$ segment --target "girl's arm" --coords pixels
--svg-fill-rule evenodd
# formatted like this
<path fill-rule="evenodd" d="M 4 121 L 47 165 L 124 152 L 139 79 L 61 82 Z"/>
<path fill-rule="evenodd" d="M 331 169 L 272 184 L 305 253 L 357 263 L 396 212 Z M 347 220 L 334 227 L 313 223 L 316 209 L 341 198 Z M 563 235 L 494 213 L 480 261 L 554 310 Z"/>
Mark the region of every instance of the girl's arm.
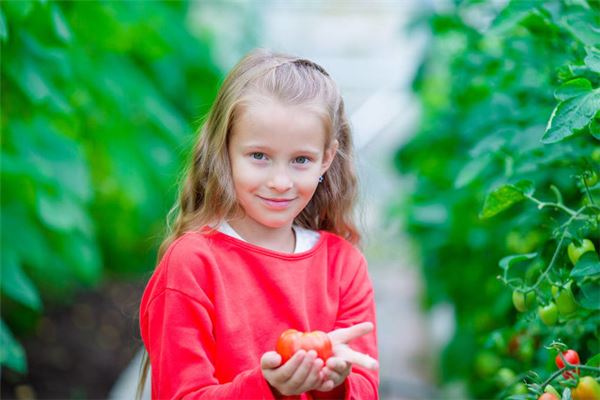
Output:
<path fill-rule="evenodd" d="M 366 261 L 361 256 L 361 261 L 351 275 L 342 277 L 340 284 L 342 291 L 342 296 L 334 330 L 351 327 L 366 322 L 373 322 L 374 330 L 348 342 L 350 348 L 369 357 L 361 357 L 355 353 L 353 356 L 345 357 L 348 352 L 342 351 L 343 354 L 339 354 L 340 358 L 350 358 L 346 361 L 354 361 L 353 357 L 360 361 L 352 365 L 351 371 L 343 383 L 332 390 L 327 392 L 312 391 L 311 393 L 315 399 L 344 399 L 348 400 L 371 399 L 378 399 L 379 376 L 377 368 L 366 368 L 358 364 L 370 365 L 369 358 L 377 359 L 378 355 L 375 322 L 375 309 L 374 294 L 371 280 L 368 274 Z M 345 369 L 340 365 L 340 370 Z M 334 363 L 341 360 L 337 359 Z"/>
<path fill-rule="evenodd" d="M 174 289 L 163 289 L 147 305 L 143 305 L 141 322 L 142 334 L 151 361 L 152 381 L 152 398 L 169 399 L 239 399 L 243 398 L 274 399 L 272 392 L 262 375 L 260 366 L 240 373 L 230 383 L 220 384 L 215 376 L 216 348 L 212 332 L 213 327 L 210 316 L 211 305 L 207 297 L 201 292 L 195 298 Z"/>

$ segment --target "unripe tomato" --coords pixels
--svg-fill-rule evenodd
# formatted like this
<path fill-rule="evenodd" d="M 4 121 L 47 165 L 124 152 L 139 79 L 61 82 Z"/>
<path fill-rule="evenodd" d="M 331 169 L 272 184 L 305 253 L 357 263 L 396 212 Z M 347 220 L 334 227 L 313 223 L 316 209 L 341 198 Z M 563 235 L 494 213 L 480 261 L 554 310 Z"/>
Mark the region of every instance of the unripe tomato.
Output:
<path fill-rule="evenodd" d="M 516 376 L 513 370 L 509 368 L 503 367 L 498 370 L 495 376 L 495 380 L 499 387 L 502 388 L 506 387 L 512 384 L 515 380 Z"/>
<path fill-rule="evenodd" d="M 515 307 L 519 312 L 524 312 L 530 309 L 535 303 L 536 295 L 534 291 L 530 291 L 526 293 L 518 290 L 514 290 L 512 294 L 512 300 Z"/>
<path fill-rule="evenodd" d="M 571 394 L 573 400 L 596 400 L 600 399 L 600 385 L 593 377 L 589 376 L 584 376 L 579 379 L 579 382 L 576 388 L 572 389 Z"/>
<path fill-rule="evenodd" d="M 595 148 L 592 152 L 591 156 L 592 160 L 593 160 L 600 163 L 600 148 Z"/>
<path fill-rule="evenodd" d="M 328 335 L 324 332 L 320 331 L 316 331 L 305 333 L 292 329 L 288 329 L 282 333 L 277 342 L 276 347 L 276 352 L 282 356 L 282 364 L 286 362 L 300 349 L 307 351 L 312 350 L 316 351 L 318 357 L 322 359 L 324 362 L 333 355 L 332 345 Z"/>
<path fill-rule="evenodd" d="M 589 251 L 595 251 L 595 247 L 592 241 L 588 239 L 583 239 L 581 245 L 577 246 L 575 242 L 571 242 L 568 247 L 568 256 L 573 265 L 575 265 L 581 256 L 583 254 Z"/>
<path fill-rule="evenodd" d="M 585 171 L 583 177 L 584 177 L 584 181 L 587 186 L 590 187 L 594 186 L 598 181 L 598 177 L 595 171 L 591 170 L 592 171 Z"/>
<path fill-rule="evenodd" d="M 538 314 L 541 320 L 545 325 L 550 326 L 555 325 L 558 319 L 558 310 L 556 305 L 554 302 L 550 302 L 547 306 L 540 306 L 538 309 Z"/>
<path fill-rule="evenodd" d="M 578 307 L 573 294 L 571 290 L 572 281 L 569 281 L 563 289 L 559 290 L 559 292 L 555 299 L 558 311 L 560 315 L 567 316 L 571 314 L 576 311 Z"/>
<path fill-rule="evenodd" d="M 549 393 L 544 393 L 537 399 L 540 400 L 560 400 L 560 398 L 553 394 Z"/>
<path fill-rule="evenodd" d="M 522 382 L 519 382 L 521 383 L 517 383 L 513 388 L 512 387 L 511 394 L 516 395 L 524 395 L 528 393 L 528 390 L 526 384 Z"/>
<path fill-rule="evenodd" d="M 570 349 L 562 353 L 565 360 L 570 364 L 580 364 L 580 359 L 578 353 L 574 350 Z M 558 368 L 561 369 L 565 367 L 565 365 L 559 354 L 555 357 L 555 362 Z M 573 376 L 573 372 L 569 370 L 570 371 L 566 371 L 561 375 L 567 379 Z M 579 375 L 579 368 L 574 371 Z"/>

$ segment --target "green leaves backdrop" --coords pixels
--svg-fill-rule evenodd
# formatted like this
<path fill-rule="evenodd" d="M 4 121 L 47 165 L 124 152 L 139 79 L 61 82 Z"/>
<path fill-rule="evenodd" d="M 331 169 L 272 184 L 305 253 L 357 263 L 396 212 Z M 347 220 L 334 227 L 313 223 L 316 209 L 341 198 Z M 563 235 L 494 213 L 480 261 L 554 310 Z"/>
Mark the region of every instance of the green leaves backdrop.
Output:
<path fill-rule="evenodd" d="M 221 73 L 210 54 L 211 32 L 199 38 L 192 36 L 187 26 L 188 2 L 98 2 L 82 1 L 64 2 L 19 0 L 0 3 L 1 83 L 1 129 L 2 133 L 1 172 L 2 321 L 0 325 L 0 364 L 20 372 L 26 372 L 26 358 L 15 336 L 26 333 L 34 327 L 47 302 L 68 303 L 76 289 L 94 286 L 107 276 L 129 277 L 138 276 L 154 267 L 156 247 L 163 235 L 165 215 L 175 199 L 176 177 L 193 137 L 192 121 L 203 115 L 213 99 Z"/>
<path fill-rule="evenodd" d="M 598 257 L 589 258 L 573 270 L 566 253 L 566 244 L 588 237 L 600 248 L 598 223 L 600 186 L 587 177 L 600 173 L 600 94 L 599 45 L 600 7 L 598 1 L 513 1 L 506 2 L 457 1 L 445 3 L 447 10 L 424 15 L 419 26 L 425 25 L 433 32 L 429 48 L 413 86 L 422 106 L 422 120 L 416 136 L 398 151 L 395 161 L 398 171 L 411 179 L 410 196 L 399 198 L 390 213 L 404 221 L 420 250 L 426 284 L 426 306 L 449 302 L 454 305 L 456 328 L 440 359 L 438 375 L 448 397 L 503 398 L 538 398 L 540 391 L 539 383 L 557 369 L 552 363 L 556 354 L 544 347 L 558 339 L 578 351 L 584 363 L 600 351 L 600 286 Z M 539 305 L 553 302 L 551 283 L 569 290 L 572 279 L 578 307 L 575 314 L 561 317 L 552 328 L 541 323 L 535 309 L 518 314 L 511 303 L 511 292 L 520 288 L 534 290 Z M 458 396 L 451 388 L 464 387 Z"/>

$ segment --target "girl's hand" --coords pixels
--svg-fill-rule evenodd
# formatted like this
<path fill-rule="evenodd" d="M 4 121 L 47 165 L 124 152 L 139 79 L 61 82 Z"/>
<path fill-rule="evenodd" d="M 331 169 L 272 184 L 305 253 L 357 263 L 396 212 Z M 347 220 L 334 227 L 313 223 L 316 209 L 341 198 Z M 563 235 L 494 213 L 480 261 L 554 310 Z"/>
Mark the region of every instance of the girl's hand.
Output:
<path fill-rule="evenodd" d="M 322 383 L 317 390 L 324 392 L 330 391 L 343 383 L 351 371 L 353 364 L 359 365 L 367 369 L 374 370 L 378 369 L 378 362 L 368 355 L 355 351 L 348 346 L 349 342 L 371 332 L 374 328 L 373 324 L 369 322 L 365 322 L 347 328 L 343 328 L 332 331 L 328 333 L 332 344 L 334 356 L 328 359 L 325 366 L 322 370 Z"/>
<path fill-rule="evenodd" d="M 271 351 L 264 354 L 261 358 L 261 368 L 263 375 L 267 381 L 274 390 L 276 398 L 282 395 L 286 396 L 296 395 L 316 389 L 323 384 L 321 371 L 323 367 L 323 361 L 319 358 L 314 350 L 307 352 L 303 350 L 299 350 L 283 365 L 281 365 L 281 357 L 278 353 Z"/>

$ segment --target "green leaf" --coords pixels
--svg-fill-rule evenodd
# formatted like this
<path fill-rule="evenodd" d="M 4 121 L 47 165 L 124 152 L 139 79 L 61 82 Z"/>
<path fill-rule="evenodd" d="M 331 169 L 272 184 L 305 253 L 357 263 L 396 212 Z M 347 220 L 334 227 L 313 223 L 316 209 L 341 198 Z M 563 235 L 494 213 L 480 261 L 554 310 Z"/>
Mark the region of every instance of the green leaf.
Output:
<path fill-rule="evenodd" d="M 590 251 L 585 253 L 580 257 L 575 266 L 571 272 L 571 277 L 581 280 L 587 277 L 600 277 L 600 261 L 595 251 Z"/>
<path fill-rule="evenodd" d="M 521 181 L 515 185 L 511 184 L 505 184 L 489 192 L 485 199 L 483 208 L 478 216 L 483 219 L 489 218 L 509 208 L 513 205 L 525 199 L 525 194 L 529 195 L 533 193 L 533 184 L 529 181 Z"/>
<path fill-rule="evenodd" d="M 489 164 L 491 160 L 489 153 L 483 156 L 473 159 L 467 163 L 461 170 L 458 174 L 456 179 L 454 183 L 454 187 L 458 189 L 463 187 L 467 185 L 476 179 L 485 169 Z"/>
<path fill-rule="evenodd" d="M 578 130 L 583 128 L 590 123 L 590 122 L 600 110 L 600 89 L 596 89 L 588 91 L 583 94 L 573 97 L 559 103 L 554 110 L 549 120 L 544 134 L 542 140 L 543 143 L 555 143 L 573 135 Z"/>
<path fill-rule="evenodd" d="M 592 46 L 600 44 L 600 30 L 596 27 L 598 26 L 597 17 L 594 12 L 587 10 L 577 10 L 579 11 L 571 12 L 559 20 L 564 27 L 571 32 L 571 34 L 587 46 Z"/>
<path fill-rule="evenodd" d="M 587 54 L 584 60 L 585 63 L 592 71 L 600 73 L 600 50 L 594 47 L 586 47 L 586 50 Z"/>
<path fill-rule="evenodd" d="M 501 269 L 506 270 L 510 269 L 514 265 L 521 262 L 533 259 L 539 254 L 536 252 L 534 253 L 522 254 L 516 255 L 512 255 L 504 257 L 499 261 L 499 265 Z"/>
<path fill-rule="evenodd" d="M 593 367 L 600 367 L 600 353 L 597 354 L 593 356 L 594 357 L 589 358 L 585 365 Z"/>
<path fill-rule="evenodd" d="M 53 4 L 51 11 L 52 19 L 55 31 L 57 35 L 63 42 L 68 43 L 70 42 L 72 37 L 71 32 L 65 19 L 60 9 L 57 5 Z"/>
<path fill-rule="evenodd" d="M 578 283 L 579 289 L 581 289 L 577 292 L 576 297 L 577 302 L 583 307 L 592 310 L 600 310 L 600 281 L 597 279 L 593 279 Z"/>
<path fill-rule="evenodd" d="M 92 223 L 84 209 L 83 205 L 64 192 L 53 195 L 40 191 L 36 199 L 36 209 L 40 219 L 49 227 L 61 231 L 70 231 L 77 228 L 83 232 L 90 232 L 92 228 Z"/>
<path fill-rule="evenodd" d="M 35 286 L 24 272 L 19 264 L 19 260 L 17 254 L 9 248 L 3 249 L 1 257 L 2 263 L 2 267 L 0 271 L 1 280 L 0 285 L 2 293 L 20 303 L 37 311 L 42 310 L 42 303 L 37 290 Z"/>
<path fill-rule="evenodd" d="M 0 364 L 23 374 L 27 372 L 27 363 L 24 350 L 18 341 L 14 337 L 6 325 L 4 320 L 0 320 Z"/>
<path fill-rule="evenodd" d="M 584 95 L 592 91 L 592 86 L 589 80 L 582 78 L 577 78 L 569 81 L 560 86 L 555 92 L 554 95 L 557 100 L 564 101 L 577 96 Z"/>
<path fill-rule="evenodd" d="M 8 39 L 8 31 L 4 14 L 1 9 L 0 12 L 0 40 L 5 43 Z"/>

